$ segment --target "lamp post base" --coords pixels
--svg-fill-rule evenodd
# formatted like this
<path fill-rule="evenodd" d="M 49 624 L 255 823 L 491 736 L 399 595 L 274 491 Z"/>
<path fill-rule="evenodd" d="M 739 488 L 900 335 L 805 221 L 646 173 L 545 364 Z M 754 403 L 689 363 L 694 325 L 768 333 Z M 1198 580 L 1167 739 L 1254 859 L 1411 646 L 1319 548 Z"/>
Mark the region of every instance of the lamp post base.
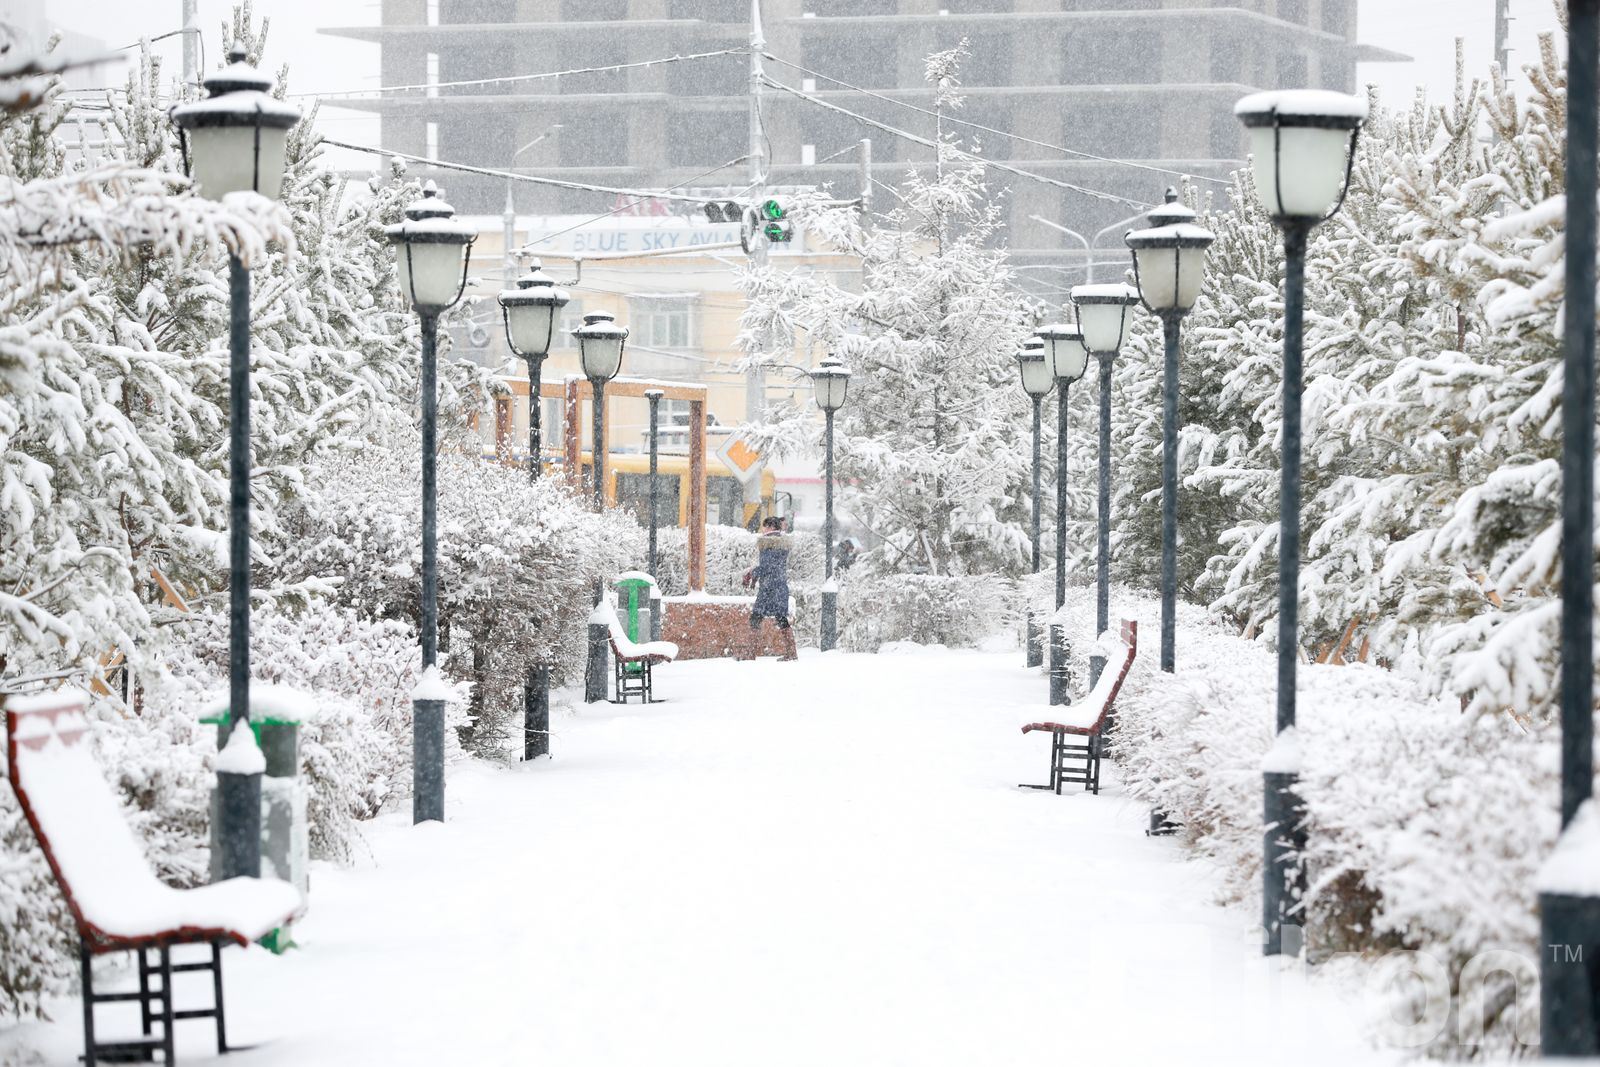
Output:
<path fill-rule="evenodd" d="M 1305 892 L 1305 873 L 1301 858 L 1306 845 L 1302 803 L 1297 794 L 1298 774 L 1293 772 L 1264 772 L 1264 836 L 1263 895 L 1264 955 L 1299 956 L 1303 942 L 1300 924 L 1292 914 Z"/>
<path fill-rule="evenodd" d="M 444 778 L 445 704 L 443 700 L 422 699 L 413 701 L 413 822 L 444 821 Z"/>
<path fill-rule="evenodd" d="M 524 761 L 549 754 L 549 691 L 550 667 L 543 665 L 533 665 L 528 668 L 525 687 L 524 730 Z"/>
<path fill-rule="evenodd" d="M 585 676 L 585 703 L 603 702 L 607 699 L 607 680 L 609 627 L 602 623 L 589 623 L 588 628 L 588 643 Z"/>
<path fill-rule="evenodd" d="M 1042 636 L 1036 614 L 1033 610 L 1029 609 L 1026 618 L 1026 637 L 1025 642 L 1026 666 L 1030 668 L 1039 668 L 1043 663 L 1043 645 Z"/>
<path fill-rule="evenodd" d="M 219 828 L 217 842 L 220 852 L 219 874 L 221 880 L 237 877 L 260 878 L 262 849 L 262 773 L 235 773 L 223 771 L 217 774 Z"/>
<path fill-rule="evenodd" d="M 1538 900 L 1541 919 L 1540 958 L 1540 994 L 1541 1054 L 1546 1057 L 1600 1057 L 1600 896 L 1580 896 L 1561 893 L 1541 893 Z"/>
<path fill-rule="evenodd" d="M 837 604 L 838 594 L 834 591 L 825 591 L 821 594 L 820 649 L 825 652 L 836 648 L 838 638 L 837 619 Z"/>

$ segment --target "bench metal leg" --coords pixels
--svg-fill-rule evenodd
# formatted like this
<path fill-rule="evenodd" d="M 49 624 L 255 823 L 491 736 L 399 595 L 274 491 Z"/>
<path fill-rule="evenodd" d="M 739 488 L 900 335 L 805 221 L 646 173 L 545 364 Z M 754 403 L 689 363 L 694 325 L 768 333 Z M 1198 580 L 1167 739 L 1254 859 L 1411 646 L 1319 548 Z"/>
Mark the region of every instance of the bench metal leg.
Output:
<path fill-rule="evenodd" d="M 80 942 L 80 956 L 84 1025 L 85 1047 L 84 1061 L 88 1067 L 96 1067 L 97 1063 L 94 1021 L 94 1001 L 92 967 L 92 957 L 87 944 Z"/>
<path fill-rule="evenodd" d="M 162 1004 L 163 1048 L 166 1064 L 170 1065 L 175 1062 L 175 1048 L 172 970 L 169 945 L 162 945 L 160 949 L 160 970 L 162 986 Z"/>
<path fill-rule="evenodd" d="M 218 1054 L 226 1054 L 229 1050 L 226 1038 L 221 951 L 222 947 L 221 941 L 213 941 L 211 945 L 216 1032 L 216 1041 Z"/>

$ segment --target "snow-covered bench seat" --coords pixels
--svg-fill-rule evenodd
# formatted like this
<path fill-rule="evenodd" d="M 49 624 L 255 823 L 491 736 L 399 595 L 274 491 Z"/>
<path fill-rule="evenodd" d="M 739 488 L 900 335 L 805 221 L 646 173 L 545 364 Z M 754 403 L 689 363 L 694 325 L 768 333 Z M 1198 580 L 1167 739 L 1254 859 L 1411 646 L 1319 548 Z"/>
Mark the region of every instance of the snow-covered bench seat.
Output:
<path fill-rule="evenodd" d="M 1041 785 L 1023 784 L 1025 788 L 1048 789 L 1060 794 L 1064 783 L 1082 784 L 1097 796 L 1100 786 L 1100 770 L 1104 728 L 1117 696 L 1135 658 L 1137 646 L 1137 621 L 1123 620 L 1120 626 L 1121 655 L 1110 655 L 1097 684 L 1083 701 L 1070 705 L 1049 707 L 1049 720 L 1036 719 L 1037 711 L 1027 713 L 1021 726 L 1022 733 L 1048 731 L 1052 737 L 1049 783 Z"/>
<path fill-rule="evenodd" d="M 644 703 L 654 702 L 652 669 L 655 665 L 674 661 L 679 656 L 679 647 L 675 643 L 664 641 L 637 643 L 630 639 L 613 610 L 607 610 L 606 618 L 614 664 L 614 703 L 627 703 L 630 696 L 638 695 Z"/>
<path fill-rule="evenodd" d="M 84 1004 L 85 1063 L 151 1058 L 158 1048 L 173 1063 L 173 1023 L 179 1019 L 214 1018 L 219 1052 L 227 1052 L 222 992 L 221 946 L 229 940 L 245 946 L 298 916 L 304 904 L 297 888 L 276 879 L 237 878 L 191 890 L 176 890 L 158 881 L 122 814 L 119 801 L 95 760 L 88 741 L 88 694 L 69 689 L 41 694 L 4 697 L 9 781 L 74 919 L 79 934 Z M 95 993 L 91 963 L 93 956 L 131 950 L 138 958 L 139 992 Z M 96 1042 L 94 1005 L 114 1001 L 138 1001 L 144 1036 L 135 1040 Z M 169 992 L 174 971 L 211 971 L 215 1001 L 211 1008 L 176 1011 Z M 174 964 L 169 949 L 180 944 L 209 944 L 209 961 Z M 163 1026 L 160 1036 L 150 1036 L 157 1021 Z M 160 976 L 159 988 L 152 988 L 152 976 Z"/>

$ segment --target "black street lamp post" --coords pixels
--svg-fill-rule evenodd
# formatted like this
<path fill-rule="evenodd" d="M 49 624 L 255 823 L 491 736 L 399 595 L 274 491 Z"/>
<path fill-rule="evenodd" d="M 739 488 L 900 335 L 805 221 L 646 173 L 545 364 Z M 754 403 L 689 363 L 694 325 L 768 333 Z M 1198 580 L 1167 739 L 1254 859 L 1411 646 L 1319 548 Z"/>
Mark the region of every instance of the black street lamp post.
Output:
<path fill-rule="evenodd" d="M 1305 841 L 1297 788 L 1298 764 L 1295 730 L 1298 639 L 1299 518 L 1301 442 L 1302 338 L 1305 253 L 1310 232 L 1338 211 L 1347 191 L 1358 135 L 1369 111 L 1365 99 L 1317 89 L 1255 93 L 1236 104 L 1235 113 L 1250 132 L 1255 190 L 1284 236 L 1285 262 L 1281 488 L 1279 550 L 1277 742 L 1264 767 L 1264 950 L 1267 955 L 1299 954 L 1298 938 L 1284 938 L 1284 928 L 1304 891 L 1305 873 L 1297 860 Z"/>
<path fill-rule="evenodd" d="M 528 465 L 530 481 L 538 482 L 542 466 L 541 395 L 542 363 L 548 354 L 562 308 L 569 302 L 570 296 L 541 271 L 539 261 L 533 261 L 528 272 L 517 279 L 514 287 L 503 291 L 499 295 L 508 346 L 512 353 L 526 361 L 529 387 Z M 528 664 L 524 687 L 524 759 L 529 760 L 549 753 L 549 665 L 535 662 Z"/>
<path fill-rule="evenodd" d="M 1123 282 L 1074 286 L 1071 293 L 1085 347 L 1097 358 L 1099 374 L 1099 425 L 1096 602 L 1096 635 L 1103 634 L 1109 626 L 1110 490 L 1111 435 L 1111 394 L 1113 362 L 1126 338 L 1131 308 L 1140 301 L 1137 291 Z M 1091 657 L 1091 686 L 1096 685 L 1106 662 L 1102 655 Z"/>
<path fill-rule="evenodd" d="M 1600 906 L 1593 873 L 1595 843 L 1600 839 L 1592 797 L 1594 709 L 1592 650 L 1594 561 L 1595 300 L 1597 221 L 1597 70 L 1600 66 L 1600 0 L 1568 0 L 1568 36 L 1565 307 L 1563 403 L 1560 709 L 1562 729 L 1561 837 L 1540 878 L 1541 1046 L 1545 1057 L 1600 1057 Z"/>
<path fill-rule="evenodd" d="M 406 221 L 387 227 L 386 238 L 397 247 L 397 272 L 399 287 L 421 319 L 422 542 L 421 645 L 424 682 L 414 697 L 413 746 L 413 822 L 444 820 L 444 700 L 438 697 L 438 686 L 430 683 L 430 675 L 436 673 L 438 639 L 436 522 L 437 412 L 437 329 L 439 316 L 461 299 L 476 229 L 454 218 L 453 208 L 439 197 L 433 182 L 425 184 L 422 198 L 405 208 Z"/>
<path fill-rule="evenodd" d="M 1041 449 L 1042 435 L 1042 403 L 1055 384 L 1042 340 L 1027 342 L 1017 356 L 1022 386 L 1032 405 L 1032 464 L 1031 573 L 1038 574 L 1041 569 L 1041 506 L 1042 484 Z M 1040 666 L 1044 660 L 1037 618 L 1030 598 L 1026 613 L 1026 665 L 1031 668 Z"/>
<path fill-rule="evenodd" d="M 248 268 L 237 254 L 230 254 L 230 403 L 230 571 L 229 575 L 230 627 L 228 748 L 236 753 L 218 761 L 218 840 L 221 878 L 261 875 L 261 779 L 265 765 L 249 725 L 250 715 L 250 281 Z M 275 201 L 280 195 L 286 161 L 288 132 L 300 119 L 300 110 L 269 95 L 272 82 L 248 62 L 246 50 L 235 44 L 227 67 L 205 79 L 207 98 L 173 108 L 171 119 L 180 130 L 185 156 L 200 195 L 216 201 L 230 193 L 252 191 Z"/>
<path fill-rule="evenodd" d="M 1066 526 L 1068 506 L 1070 386 L 1083 377 L 1087 369 L 1089 353 L 1079 327 L 1060 324 L 1041 327 L 1036 333 L 1043 345 L 1048 373 L 1057 386 L 1057 440 L 1055 542 L 1055 610 L 1058 614 L 1064 606 L 1066 585 Z M 1054 619 L 1048 628 L 1050 651 L 1049 674 L 1049 697 L 1051 705 L 1066 705 L 1071 699 L 1064 625 Z"/>
<path fill-rule="evenodd" d="M 581 366 L 592 387 L 592 447 L 591 470 L 595 511 L 603 511 L 605 504 L 605 469 L 604 386 L 620 373 L 628 329 L 616 324 L 611 313 L 598 312 L 585 315 L 583 324 L 571 332 L 579 344 Z M 588 632 L 588 650 L 585 685 L 585 701 L 591 703 L 606 700 L 606 681 L 608 625 L 591 616 Z M 593 602 L 598 610 L 604 596 L 604 584 L 596 579 Z"/>
<path fill-rule="evenodd" d="M 830 651 L 837 644 L 837 590 L 833 573 L 835 530 L 834 501 L 834 417 L 846 401 L 851 372 L 842 361 L 830 355 L 822 360 L 810 374 L 813 384 L 816 403 L 825 416 L 824 452 L 825 519 L 824 528 L 825 556 L 825 581 L 822 593 L 822 607 L 819 641 L 820 651 Z"/>
<path fill-rule="evenodd" d="M 1168 673 L 1175 671 L 1175 630 L 1178 467 L 1178 374 L 1181 323 L 1197 299 L 1203 284 L 1206 252 L 1215 236 L 1194 223 L 1195 213 L 1177 202 L 1177 190 L 1168 190 L 1165 206 L 1149 213 L 1150 228 L 1126 234 L 1125 242 L 1133 251 L 1136 280 L 1144 307 L 1162 320 L 1164 336 L 1162 507 L 1162 552 L 1160 577 L 1161 617 L 1160 667 Z"/>

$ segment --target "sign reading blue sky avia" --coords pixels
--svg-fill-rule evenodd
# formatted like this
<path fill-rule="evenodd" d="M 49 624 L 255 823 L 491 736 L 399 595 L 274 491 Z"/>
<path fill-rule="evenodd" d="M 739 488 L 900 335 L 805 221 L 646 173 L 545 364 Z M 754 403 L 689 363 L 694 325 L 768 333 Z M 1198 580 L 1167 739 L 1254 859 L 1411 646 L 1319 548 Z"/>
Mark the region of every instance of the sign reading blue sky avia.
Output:
<path fill-rule="evenodd" d="M 678 217 L 610 219 L 564 233 L 559 232 L 583 222 L 584 218 L 542 217 L 518 220 L 518 236 L 535 244 L 532 250 L 535 254 L 620 254 L 694 248 L 699 246 L 738 243 L 740 236 L 739 223 L 710 224 L 704 218 L 688 219 Z"/>

